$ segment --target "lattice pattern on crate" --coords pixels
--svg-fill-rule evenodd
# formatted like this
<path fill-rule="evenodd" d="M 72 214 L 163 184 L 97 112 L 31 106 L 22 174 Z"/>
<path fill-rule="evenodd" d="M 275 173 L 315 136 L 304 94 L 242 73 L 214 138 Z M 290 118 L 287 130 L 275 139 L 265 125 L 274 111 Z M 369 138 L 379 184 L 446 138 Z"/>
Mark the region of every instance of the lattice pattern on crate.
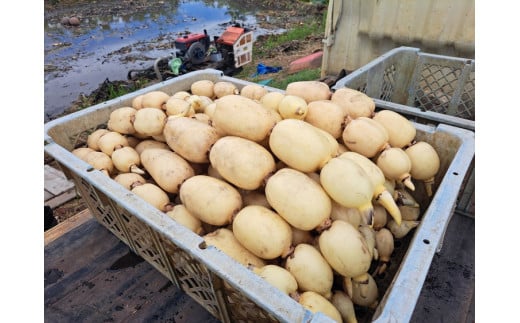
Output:
<path fill-rule="evenodd" d="M 279 322 L 276 318 L 250 300 L 244 295 L 237 290 L 233 288 L 228 284 L 224 282 L 224 289 L 226 294 L 226 298 L 228 305 L 228 310 L 230 318 L 232 322 Z"/>
<path fill-rule="evenodd" d="M 77 176 L 73 176 L 76 187 L 87 204 L 93 216 L 104 226 L 121 240 L 128 245 L 129 243 L 129 239 L 121 226 L 120 221 L 114 211 L 110 206 L 110 199 L 83 179 Z"/>
<path fill-rule="evenodd" d="M 430 111 L 447 114 L 450 102 L 455 91 L 458 85 L 459 78 L 462 72 L 461 68 L 454 68 L 433 64 L 424 64 L 422 69 L 420 72 L 420 78 L 415 90 L 415 98 L 416 106 L 426 111 Z"/>
<path fill-rule="evenodd" d="M 365 81 L 361 86 L 357 87 L 356 90 L 361 92 L 366 93 L 367 84 Z"/>
<path fill-rule="evenodd" d="M 396 67 L 393 63 L 384 70 L 382 87 L 381 88 L 379 99 L 386 101 L 391 101 L 395 86 L 395 81 Z"/>
<path fill-rule="evenodd" d="M 466 119 L 474 119 L 474 104 L 473 99 L 475 95 L 474 82 L 474 73 L 466 83 L 461 95 L 461 99 L 457 104 L 457 111 L 450 113 L 449 109 L 452 98 L 456 90 L 459 86 L 459 82 L 462 72 L 461 68 L 450 67 L 434 64 L 425 64 L 420 72 L 420 79 L 415 89 L 415 106 L 427 111 L 432 111 Z"/>
<path fill-rule="evenodd" d="M 463 87 L 463 90 L 459 104 L 456 116 L 466 119 L 471 120 L 475 120 L 475 72 L 471 71 L 468 78 Z"/>
<path fill-rule="evenodd" d="M 205 266 L 181 249 L 176 246 L 170 241 L 161 235 L 159 239 L 165 250 L 166 256 L 173 267 L 175 276 L 184 291 L 189 295 L 215 317 L 220 319 L 222 316 L 218 304 L 214 288 L 211 282 L 211 276 L 208 270 Z"/>
<path fill-rule="evenodd" d="M 138 254 L 146 260 L 164 275 L 168 277 L 168 270 L 164 260 L 158 249 L 152 230 L 149 226 L 134 216 L 118 206 L 117 207 L 119 213 L 123 215 L 123 219 L 128 233 L 132 239 L 132 244 Z"/>

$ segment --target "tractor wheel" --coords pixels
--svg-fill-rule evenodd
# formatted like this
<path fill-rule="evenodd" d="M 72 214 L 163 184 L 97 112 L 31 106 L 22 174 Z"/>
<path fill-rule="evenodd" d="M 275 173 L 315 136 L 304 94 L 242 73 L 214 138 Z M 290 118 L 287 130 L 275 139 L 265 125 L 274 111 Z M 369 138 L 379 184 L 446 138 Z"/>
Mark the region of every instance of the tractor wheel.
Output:
<path fill-rule="evenodd" d="M 200 64 L 204 62 L 206 54 L 204 45 L 202 43 L 198 42 L 194 42 L 193 45 L 192 43 L 186 53 L 185 59 L 193 64 Z"/>

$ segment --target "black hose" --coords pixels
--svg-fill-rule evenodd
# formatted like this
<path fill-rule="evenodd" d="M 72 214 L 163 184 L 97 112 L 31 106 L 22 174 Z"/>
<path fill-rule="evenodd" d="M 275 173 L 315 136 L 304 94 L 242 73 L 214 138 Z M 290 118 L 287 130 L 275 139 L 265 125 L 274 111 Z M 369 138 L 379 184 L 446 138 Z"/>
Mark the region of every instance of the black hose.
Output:
<path fill-rule="evenodd" d="M 167 56 L 169 57 L 161 57 L 156 59 L 153 66 L 156 76 L 159 81 L 163 81 L 163 78 L 161 72 L 160 74 L 159 66 L 158 66 L 161 61 L 164 60 L 168 61 L 171 57 Z"/>
<path fill-rule="evenodd" d="M 155 77 L 160 81 L 162 81 L 163 77 L 160 71 L 159 67 L 159 63 L 163 60 L 169 61 L 170 57 L 161 57 L 156 59 L 153 66 L 143 69 L 134 69 L 130 70 L 127 74 L 127 79 L 130 80 L 135 80 L 136 77 L 131 74 L 137 73 L 140 74 L 144 74 L 144 76 L 151 79 Z"/>

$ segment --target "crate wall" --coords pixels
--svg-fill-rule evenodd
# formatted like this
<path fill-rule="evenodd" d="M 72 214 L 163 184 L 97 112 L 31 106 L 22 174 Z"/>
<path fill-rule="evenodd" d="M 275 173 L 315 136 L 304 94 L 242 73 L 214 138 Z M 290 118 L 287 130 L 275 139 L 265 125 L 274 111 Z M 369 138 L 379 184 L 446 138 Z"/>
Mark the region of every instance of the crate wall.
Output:
<path fill-rule="evenodd" d="M 475 127 L 475 60 L 469 59 L 424 53 L 417 48 L 405 47 L 399 47 L 388 52 L 341 79 L 333 86 L 333 91 L 345 87 L 351 88 L 367 94 L 376 101 L 376 111 L 383 109 L 389 109 L 400 113 L 415 122 L 428 125 L 448 124 L 474 131 Z M 459 193 L 456 209 L 459 213 L 474 217 L 475 213 L 475 174 L 473 157 L 469 172 L 464 180 L 463 188 Z"/>

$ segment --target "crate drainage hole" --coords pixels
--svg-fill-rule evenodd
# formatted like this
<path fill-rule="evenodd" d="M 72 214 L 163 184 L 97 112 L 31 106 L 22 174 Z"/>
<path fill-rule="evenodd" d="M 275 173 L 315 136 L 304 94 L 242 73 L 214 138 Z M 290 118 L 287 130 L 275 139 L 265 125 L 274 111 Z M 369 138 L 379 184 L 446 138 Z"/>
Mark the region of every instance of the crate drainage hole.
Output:
<path fill-rule="evenodd" d="M 458 172 L 454 172 L 451 174 L 458 175 L 459 175 Z"/>
<path fill-rule="evenodd" d="M 91 172 L 95 170 L 93 169 L 95 168 L 91 167 L 86 170 L 87 172 Z"/>
<path fill-rule="evenodd" d="M 427 239 L 423 239 L 423 241 L 425 244 L 429 244 L 431 242 Z"/>

